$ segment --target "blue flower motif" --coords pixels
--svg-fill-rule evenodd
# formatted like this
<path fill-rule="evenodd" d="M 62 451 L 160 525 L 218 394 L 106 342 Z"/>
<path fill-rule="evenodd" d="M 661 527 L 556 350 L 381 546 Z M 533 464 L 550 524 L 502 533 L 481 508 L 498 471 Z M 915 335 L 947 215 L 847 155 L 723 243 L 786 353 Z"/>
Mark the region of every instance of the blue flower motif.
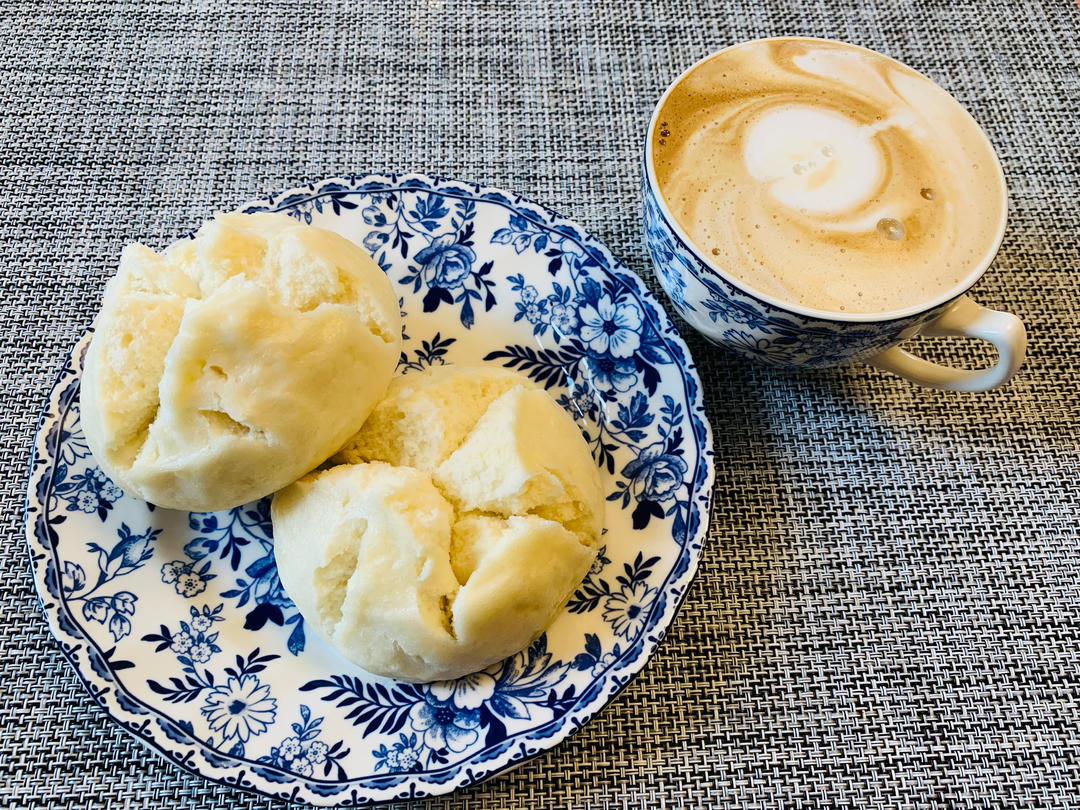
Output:
<path fill-rule="evenodd" d="M 610 354 L 617 358 L 630 358 L 640 346 L 640 336 L 638 332 L 642 323 L 641 312 L 637 305 L 627 300 L 620 304 L 613 301 L 610 295 L 604 294 L 597 302 L 595 307 L 591 304 L 584 305 L 580 311 L 581 328 L 579 334 L 590 350 L 598 355 Z"/>
<path fill-rule="evenodd" d="M 577 385 L 572 388 L 570 395 L 560 394 L 556 400 L 561 407 L 575 417 L 580 418 L 591 417 L 598 409 L 598 402 L 592 390 L 584 385 Z"/>
<path fill-rule="evenodd" d="M 171 649 L 178 654 L 184 654 L 188 652 L 195 642 L 193 637 L 189 632 L 180 631 L 172 635 Z"/>
<path fill-rule="evenodd" d="M 375 772 L 383 768 L 392 773 L 407 772 L 415 768 L 420 759 L 421 749 L 417 744 L 417 736 L 413 734 L 407 736 L 399 733 L 399 740 L 388 747 L 382 744 L 371 752 L 376 759 Z"/>
<path fill-rule="evenodd" d="M 363 240 L 363 246 L 367 249 L 369 253 L 377 253 L 385 244 L 388 240 L 390 236 L 388 232 L 375 230 L 368 233 Z"/>
<path fill-rule="evenodd" d="M 678 489 L 687 470 L 687 465 L 680 456 L 666 452 L 665 442 L 657 442 L 645 448 L 636 459 L 628 463 L 622 471 L 622 475 L 631 479 L 638 492 L 640 497 L 658 501 L 664 500 L 672 496 Z"/>
<path fill-rule="evenodd" d="M 113 503 L 123 497 L 122 491 L 96 467 L 89 467 L 84 472 L 68 476 L 66 480 L 59 481 L 56 488 L 57 494 L 68 503 L 67 511 L 79 511 L 89 514 L 97 513 L 104 520 L 105 515 L 112 507 Z M 79 455 L 72 453 L 76 461 Z"/>
<path fill-rule="evenodd" d="M 572 335 L 577 327 L 579 322 L 576 310 L 571 304 L 553 303 L 551 306 L 551 321 L 552 327 L 562 336 Z"/>
<path fill-rule="evenodd" d="M 149 529 L 143 534 L 135 534 L 127 525 L 122 523 L 118 531 L 120 541 L 110 550 L 106 550 L 94 542 L 88 543 L 86 548 L 98 554 L 98 566 L 105 578 L 98 583 L 127 574 L 141 567 L 153 554 L 152 546 L 162 529 Z"/>
<path fill-rule="evenodd" d="M 451 681 L 433 682 L 429 687 L 430 693 L 439 701 L 451 703 L 458 707 L 466 709 L 476 709 L 485 701 L 491 698 L 496 690 L 496 681 L 491 675 L 485 672 L 476 672 Z"/>
<path fill-rule="evenodd" d="M 592 386 L 598 391 L 606 393 L 613 391 L 624 393 L 632 389 L 637 384 L 637 376 L 635 363 L 631 360 L 604 356 L 599 357 L 588 356 L 584 357 L 584 371 Z"/>
<path fill-rule="evenodd" d="M 326 743 L 318 740 L 314 740 L 308 743 L 307 758 L 313 765 L 321 764 L 326 761 L 328 755 L 329 747 Z"/>
<path fill-rule="evenodd" d="M 88 513 L 93 513 L 97 511 L 99 504 L 99 497 L 95 492 L 88 490 L 83 490 L 78 492 L 75 503 L 77 510 Z"/>
<path fill-rule="evenodd" d="M 192 630 L 200 633 L 204 633 L 212 628 L 214 623 L 226 621 L 224 617 L 220 615 L 224 606 L 219 605 L 211 611 L 209 605 L 204 605 L 201 610 L 193 606 L 189 607 L 190 617 L 190 626 Z"/>
<path fill-rule="evenodd" d="M 730 328 L 723 333 L 721 345 L 725 345 L 745 354 L 751 355 L 764 362 L 773 364 L 796 363 L 803 355 L 795 340 L 791 339 L 781 342 L 772 336 L 761 336 L 757 333 L 750 332 L 740 329 Z"/>
<path fill-rule="evenodd" d="M 209 562 L 204 563 L 201 569 L 196 570 L 195 565 L 199 561 L 188 563 L 178 560 L 163 564 L 161 571 L 161 578 L 163 583 L 172 585 L 178 594 L 189 598 L 197 595 L 206 589 L 206 583 L 217 575 L 205 573 L 209 570 Z"/>
<path fill-rule="evenodd" d="M 657 594 L 657 589 L 648 587 L 644 581 L 636 580 L 626 584 L 618 591 L 607 597 L 604 604 L 603 619 L 610 624 L 615 635 L 629 640 L 637 635 L 644 627 L 648 608 Z"/>
<path fill-rule="evenodd" d="M 190 606 L 190 622 L 180 620 L 180 630 L 171 633 L 166 626 L 161 624 L 161 633 L 144 635 L 141 640 L 160 643 L 155 651 L 159 652 L 165 649 L 171 650 L 182 664 L 189 666 L 193 663 L 205 664 L 216 653 L 222 652 L 216 643 L 219 633 L 210 633 L 214 623 L 225 621 L 220 614 L 224 605 L 219 605 L 212 610 L 205 604 L 201 610 Z M 134 613 L 133 602 L 129 612 Z"/>
<path fill-rule="evenodd" d="M 457 242 L 455 234 L 444 234 L 435 238 L 428 246 L 417 253 L 415 259 L 421 266 L 423 276 L 428 285 L 449 288 L 461 286 L 471 271 L 476 255 L 472 248 Z"/>
<path fill-rule="evenodd" d="M 301 776 L 311 776 L 313 771 L 312 763 L 306 756 L 301 756 L 292 760 L 289 767 L 294 772 Z"/>
<path fill-rule="evenodd" d="M 224 740 L 235 738 L 245 743 L 250 737 L 264 733 L 275 720 L 277 704 L 275 699 L 270 696 L 270 686 L 261 683 L 255 675 L 243 675 L 239 677 L 229 677 L 227 683 L 211 688 L 201 710 L 212 730 L 221 732 Z"/>
<path fill-rule="evenodd" d="M 191 608 L 193 615 L 193 617 L 190 622 L 192 629 L 198 632 L 204 632 L 212 627 L 212 622 L 216 617 L 212 618 L 208 616 L 195 612 L 195 608 Z"/>
<path fill-rule="evenodd" d="M 439 700 L 434 691 L 429 690 L 422 701 L 415 704 L 409 714 L 412 728 L 422 734 L 425 745 L 436 751 L 447 749 L 456 753 L 461 752 L 476 742 L 479 736 L 476 729 L 480 726 L 480 712 L 475 709 L 462 709 L 455 706 L 452 700 Z"/>
<path fill-rule="evenodd" d="M 280 758 L 287 762 L 294 760 L 302 754 L 302 746 L 299 737 L 291 736 L 284 739 L 280 745 L 278 751 Z"/>
<path fill-rule="evenodd" d="M 589 574 L 594 575 L 598 575 L 602 572 L 606 565 L 611 563 L 611 559 L 606 556 L 607 546 L 603 544 L 600 548 L 590 567 Z"/>
<path fill-rule="evenodd" d="M 531 323 L 536 324 L 541 322 L 543 314 L 542 306 L 535 303 L 526 304 L 525 311 L 526 319 Z"/>
<path fill-rule="evenodd" d="M 620 646 L 616 643 L 612 650 L 602 655 L 592 667 L 590 673 L 594 678 L 599 677 L 605 673 L 618 659 L 621 654 Z"/>
<path fill-rule="evenodd" d="M 291 724 L 292 735 L 286 737 L 276 746 L 272 747 L 269 755 L 260 757 L 258 761 L 267 762 L 302 776 L 316 775 L 320 765 L 325 775 L 329 775 L 336 765 L 338 779 L 345 779 L 346 775 L 338 760 L 348 755 L 349 749 L 342 750 L 342 742 L 335 743 L 332 747 L 325 742 L 316 739 L 322 732 L 323 717 L 313 717 L 308 706 L 301 704 L 300 708 L 301 722 Z"/>

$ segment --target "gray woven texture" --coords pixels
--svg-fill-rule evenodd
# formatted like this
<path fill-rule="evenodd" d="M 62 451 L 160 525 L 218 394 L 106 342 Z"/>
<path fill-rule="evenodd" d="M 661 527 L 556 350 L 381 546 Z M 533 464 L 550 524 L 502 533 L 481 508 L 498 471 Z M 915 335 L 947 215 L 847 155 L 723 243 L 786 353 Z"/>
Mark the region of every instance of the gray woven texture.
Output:
<path fill-rule="evenodd" d="M 777 34 L 811 34 L 843 39 L 886 52 L 933 76 L 967 105 L 998 147 L 1011 190 L 1012 218 L 999 260 L 974 291 L 977 300 L 1023 316 L 1031 335 L 1029 362 L 1010 387 L 980 396 L 929 391 L 862 366 L 807 374 L 775 372 L 719 352 L 684 330 L 703 379 L 718 452 L 715 509 L 699 576 L 659 653 L 619 699 L 569 741 L 508 775 L 421 805 L 432 808 L 1069 807 L 1080 803 L 1080 445 L 1080 300 L 1077 4 L 887 0 L 743 3 L 441 0 L 358 4 L 320 0 L 74 3 L 2 1 L 0 68 L 0 271 L 3 281 L 0 595 L 0 805 L 7 807 L 268 807 L 274 801 L 218 787 L 168 765 L 118 729 L 93 704 L 47 632 L 28 571 L 21 519 L 27 453 L 52 375 L 87 324 L 122 244 L 137 239 L 160 247 L 213 212 L 264 194 L 348 171 L 421 171 L 503 187 L 544 203 L 588 227 L 658 292 L 641 240 L 636 157 L 651 108 L 669 80 L 702 55 L 738 40 Z M 967 341 L 927 342 L 920 348 L 950 362 L 977 362 L 988 355 Z"/>

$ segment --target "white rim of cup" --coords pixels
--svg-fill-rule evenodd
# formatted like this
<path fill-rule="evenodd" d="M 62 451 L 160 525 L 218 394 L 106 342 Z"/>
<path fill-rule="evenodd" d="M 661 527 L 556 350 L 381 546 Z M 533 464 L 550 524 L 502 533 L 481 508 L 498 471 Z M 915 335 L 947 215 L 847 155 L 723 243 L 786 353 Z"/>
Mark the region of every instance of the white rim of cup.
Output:
<path fill-rule="evenodd" d="M 931 78 L 898 60 L 865 47 L 840 41 L 813 37 L 791 36 L 777 36 L 740 42 L 709 54 L 691 65 L 670 83 L 656 104 L 646 132 L 645 163 L 648 184 L 666 221 L 683 243 L 706 268 L 736 288 L 777 308 L 814 319 L 847 322 L 881 322 L 901 319 L 931 310 L 961 295 L 973 286 L 991 265 L 999 250 L 1005 234 L 1008 210 L 1008 191 L 1005 177 L 996 150 L 985 131 L 961 103 L 947 90 Z M 656 180 L 653 156 L 653 134 L 662 108 L 668 97 L 678 85 L 701 65 L 730 50 L 754 44 L 781 40 L 840 45 L 886 59 L 914 72 L 948 94 L 975 126 L 990 149 L 1002 193 L 1002 204 L 996 237 L 986 253 L 963 279 L 946 292 L 922 303 L 897 310 L 872 313 L 850 313 L 816 309 L 788 302 L 757 290 L 714 264 L 698 250 L 669 209 Z"/>

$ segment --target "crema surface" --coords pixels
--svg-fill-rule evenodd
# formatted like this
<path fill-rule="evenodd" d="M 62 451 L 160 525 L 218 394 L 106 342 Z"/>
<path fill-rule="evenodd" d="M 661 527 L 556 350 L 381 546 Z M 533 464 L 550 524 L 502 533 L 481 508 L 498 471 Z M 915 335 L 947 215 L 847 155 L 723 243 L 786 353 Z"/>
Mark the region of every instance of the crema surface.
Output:
<path fill-rule="evenodd" d="M 650 134 L 658 188 L 679 225 L 711 263 L 760 292 L 812 309 L 852 313 L 892 312 L 935 299 L 953 288 L 994 248 L 1006 204 L 997 159 L 978 125 L 959 103 L 929 79 L 887 57 L 838 43 L 798 39 L 751 42 L 720 53 L 692 70 L 666 97 Z"/>

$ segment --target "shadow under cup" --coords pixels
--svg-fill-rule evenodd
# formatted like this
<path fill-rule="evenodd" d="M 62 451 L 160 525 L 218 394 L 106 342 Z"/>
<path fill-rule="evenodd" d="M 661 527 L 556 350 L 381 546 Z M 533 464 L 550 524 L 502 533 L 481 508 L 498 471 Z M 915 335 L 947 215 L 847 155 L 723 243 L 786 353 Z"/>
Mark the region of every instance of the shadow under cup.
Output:
<path fill-rule="evenodd" d="M 979 264 L 973 264 L 955 288 L 923 304 L 893 312 L 865 314 L 820 311 L 789 303 L 753 289 L 707 258 L 682 229 L 660 193 L 653 158 L 654 134 L 664 102 L 684 79 L 724 50 L 697 63 L 675 80 L 658 102 L 647 130 L 643 155 L 641 189 L 643 202 L 645 239 L 659 280 L 681 317 L 712 343 L 768 364 L 791 368 L 821 368 L 862 361 L 893 372 L 922 385 L 951 390 L 985 390 L 1004 384 L 1020 366 L 1025 355 L 1026 337 L 1023 324 L 1016 316 L 982 307 L 964 295 L 991 263 L 1005 230 L 1004 210 L 993 247 Z M 918 358 L 896 345 L 917 334 L 975 337 L 993 343 L 1000 354 L 994 367 L 977 370 L 951 368 Z M 812 46 L 817 43 L 860 51 L 866 50 L 822 40 L 783 38 Z M 1004 177 L 996 166 L 1004 196 Z"/>

